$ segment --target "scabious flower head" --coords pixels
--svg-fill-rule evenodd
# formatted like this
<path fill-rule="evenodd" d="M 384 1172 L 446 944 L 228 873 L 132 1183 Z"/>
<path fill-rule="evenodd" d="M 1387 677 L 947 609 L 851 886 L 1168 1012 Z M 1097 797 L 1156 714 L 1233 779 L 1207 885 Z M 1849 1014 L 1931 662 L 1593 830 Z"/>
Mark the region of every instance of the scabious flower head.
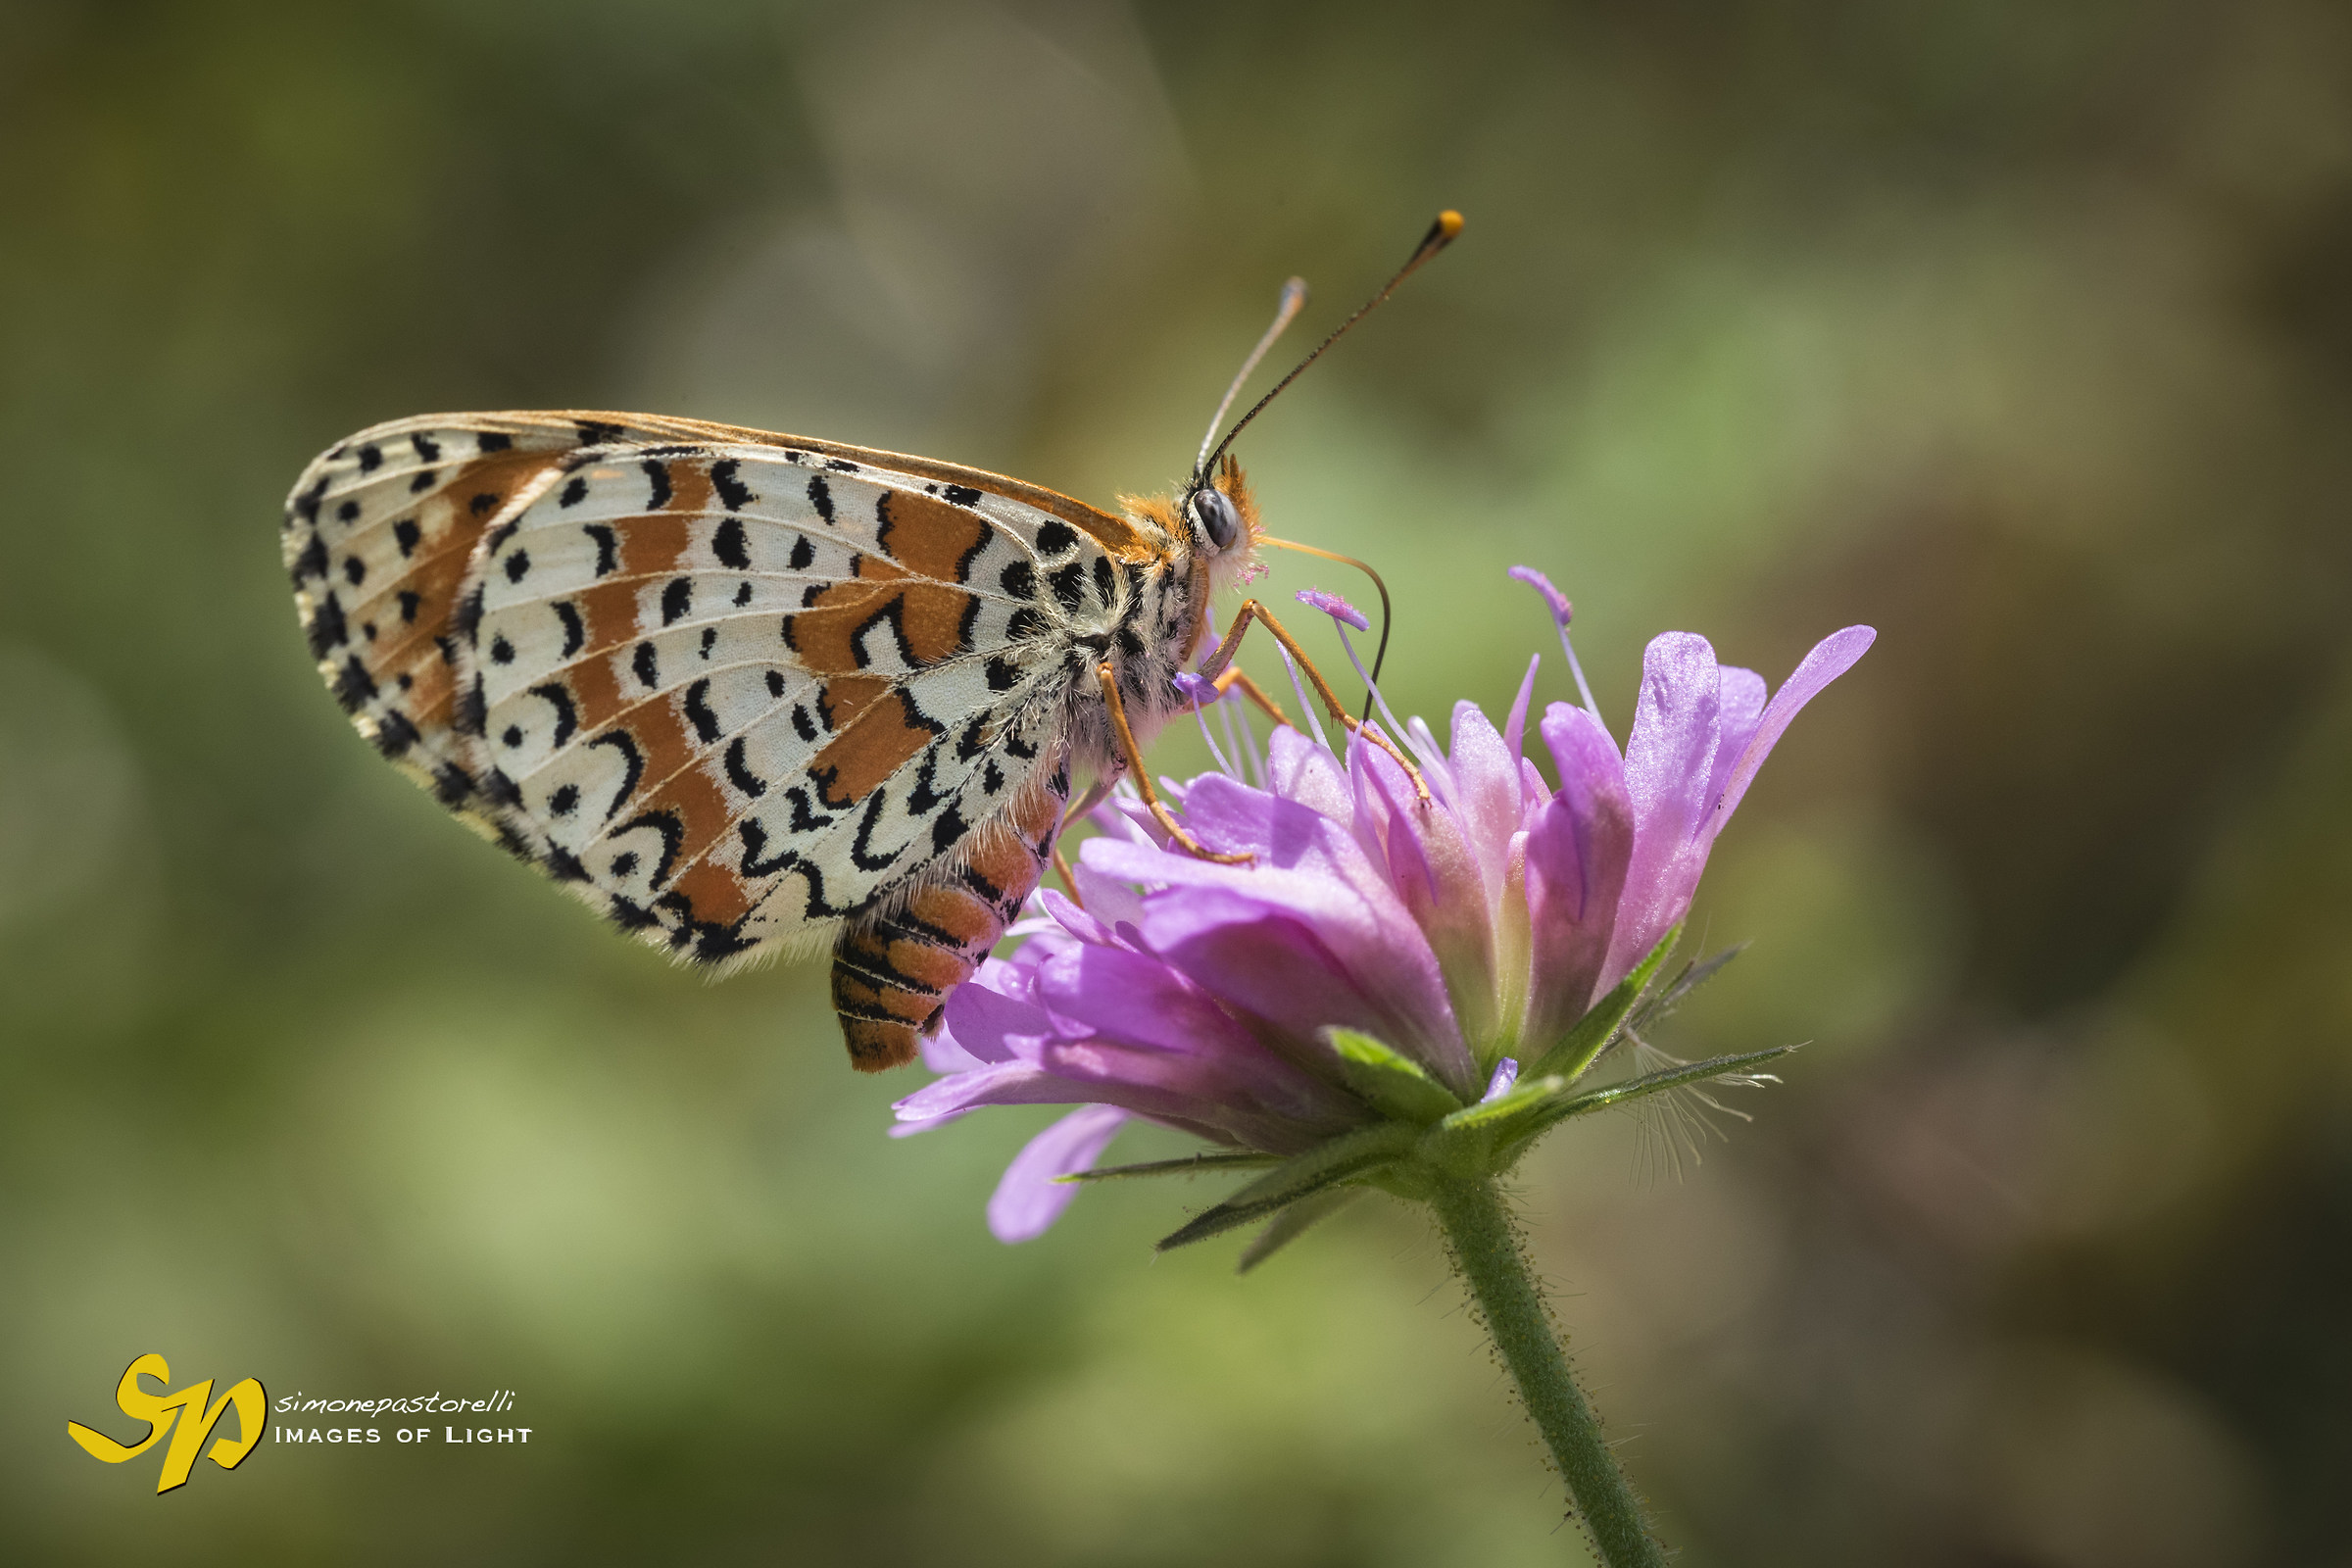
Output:
<path fill-rule="evenodd" d="M 1712 844 L 1796 710 L 1864 653 L 1875 633 L 1857 625 L 1824 639 L 1771 698 L 1760 675 L 1719 663 L 1703 637 L 1668 632 L 1651 641 L 1624 752 L 1591 708 L 1552 703 L 1536 723 L 1559 781 L 1553 788 L 1522 751 L 1540 655 L 1499 730 L 1474 703 L 1456 703 L 1446 747 L 1418 718 L 1391 727 L 1415 756 L 1431 799 L 1382 748 L 1352 740 L 1342 757 L 1296 728 L 1276 728 L 1250 779 L 1211 770 L 1176 790 L 1184 826 L 1212 851 L 1251 855 L 1245 865 L 1200 860 L 1174 846 L 1136 803 L 1114 797 L 1096 816 L 1104 831 L 1082 846 L 1075 879 L 1083 904 L 1045 890 L 1012 956 L 991 959 L 953 995 L 926 1062 L 944 1076 L 899 1103 L 900 1132 L 919 1131 L 996 1103 L 1075 1103 L 1013 1160 L 988 1208 L 1001 1240 L 1029 1240 L 1054 1223 L 1077 1189 L 1055 1179 L 1090 1169 L 1126 1119 L 1139 1117 L 1193 1133 L 1233 1153 L 1298 1158 L 1400 1118 L 1425 1124 L 1537 1094 L 1520 1070 L 1581 1072 L 1591 1059 L 1562 1062 L 1560 1045 L 1654 953 L 1687 913 Z M 1542 590 L 1565 637 L 1568 603 L 1536 572 L 1517 570 Z M 1364 620 L 1334 595 L 1307 601 L 1359 630 Z"/>

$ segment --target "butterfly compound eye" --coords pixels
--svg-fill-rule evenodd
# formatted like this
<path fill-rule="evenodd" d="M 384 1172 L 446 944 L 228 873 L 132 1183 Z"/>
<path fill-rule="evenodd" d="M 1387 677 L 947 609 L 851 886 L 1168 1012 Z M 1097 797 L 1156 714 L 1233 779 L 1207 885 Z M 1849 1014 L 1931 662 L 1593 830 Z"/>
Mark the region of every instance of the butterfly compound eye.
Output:
<path fill-rule="evenodd" d="M 1212 554 L 1230 549 L 1241 533 L 1241 522 L 1233 503 L 1225 493 L 1211 486 L 1195 493 L 1191 505 L 1194 519 Z"/>

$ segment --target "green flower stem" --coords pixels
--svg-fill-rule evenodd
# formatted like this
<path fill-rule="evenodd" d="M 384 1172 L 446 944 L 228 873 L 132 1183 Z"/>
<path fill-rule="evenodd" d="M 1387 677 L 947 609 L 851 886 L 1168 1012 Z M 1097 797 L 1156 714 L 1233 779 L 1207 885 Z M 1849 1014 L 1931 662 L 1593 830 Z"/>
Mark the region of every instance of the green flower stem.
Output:
<path fill-rule="evenodd" d="M 1438 1178 L 1430 1195 L 1454 1259 L 1481 1307 L 1491 1335 L 1503 1355 L 1529 1412 L 1546 1442 L 1607 1568 L 1664 1568 L 1665 1556 L 1648 1530 L 1634 1493 L 1601 1436 L 1596 1419 L 1569 1371 L 1537 1285 L 1529 1273 L 1516 1229 L 1492 1182 L 1485 1179 Z"/>

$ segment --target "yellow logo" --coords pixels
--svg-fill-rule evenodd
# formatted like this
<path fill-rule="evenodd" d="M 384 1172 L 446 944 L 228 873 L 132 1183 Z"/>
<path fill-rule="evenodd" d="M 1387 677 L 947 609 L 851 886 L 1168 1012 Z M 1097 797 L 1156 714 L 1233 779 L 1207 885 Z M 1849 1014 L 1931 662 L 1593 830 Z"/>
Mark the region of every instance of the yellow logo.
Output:
<path fill-rule="evenodd" d="M 209 1457 L 223 1469 L 233 1469 L 254 1449 L 265 1430 L 267 1397 L 261 1382 L 250 1377 L 229 1388 L 217 1402 L 209 1403 L 213 1383 L 209 1379 L 169 1395 L 145 1392 L 139 1380 L 149 1376 L 168 1388 L 171 1374 L 163 1355 L 151 1352 L 134 1360 L 120 1380 L 115 1399 L 124 1414 L 150 1425 L 150 1433 L 134 1446 L 125 1446 L 96 1431 L 69 1420 L 67 1433 L 89 1453 L 106 1463 L 119 1464 L 138 1456 L 172 1431 L 157 1489 L 159 1495 L 186 1484 L 205 1439 L 232 1403 L 238 1416 L 239 1436 L 233 1443 L 224 1437 L 213 1445 Z"/>

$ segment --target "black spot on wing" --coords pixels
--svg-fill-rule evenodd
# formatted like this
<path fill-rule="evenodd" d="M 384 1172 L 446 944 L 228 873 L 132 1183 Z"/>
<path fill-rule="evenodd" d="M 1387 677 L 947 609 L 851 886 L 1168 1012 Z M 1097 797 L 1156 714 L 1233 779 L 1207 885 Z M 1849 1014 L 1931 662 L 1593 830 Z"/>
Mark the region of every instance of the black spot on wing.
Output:
<path fill-rule="evenodd" d="M 1082 563 L 1074 562 L 1049 574 L 1048 584 L 1065 611 L 1075 614 L 1084 608 L 1086 568 Z"/>
<path fill-rule="evenodd" d="M 292 564 L 291 573 L 293 582 L 298 586 L 309 577 L 325 578 L 329 568 L 329 558 L 327 549 L 322 538 L 314 531 Z"/>
<path fill-rule="evenodd" d="M 1094 561 L 1093 573 L 1098 602 L 1106 610 L 1115 603 L 1117 576 L 1113 564 L 1107 556 L 1101 556 Z"/>
<path fill-rule="evenodd" d="M 656 651 L 651 641 L 639 643 L 633 656 L 632 667 L 636 677 L 645 688 L 652 689 L 658 685 L 659 677 Z"/>
<path fill-rule="evenodd" d="M 835 508 L 828 484 L 822 474 L 811 475 L 807 491 L 808 502 L 826 524 L 831 525 L 835 520 Z"/>
<path fill-rule="evenodd" d="M 953 504 L 968 508 L 976 505 L 982 496 L 980 491 L 970 487 L 949 484 L 940 492 L 943 498 Z"/>
<path fill-rule="evenodd" d="M 413 432 L 410 438 L 412 446 L 419 459 L 427 463 L 437 462 L 440 457 L 440 446 L 424 432 Z"/>
<path fill-rule="evenodd" d="M 419 525 L 415 518 L 405 518 L 396 521 L 393 526 L 394 537 L 401 555 L 405 558 L 412 557 L 420 539 Z"/>
<path fill-rule="evenodd" d="M 444 807 L 454 808 L 463 804 L 474 791 L 475 783 L 471 775 L 456 761 L 445 761 L 432 772 L 434 796 Z"/>
<path fill-rule="evenodd" d="M 597 561 L 594 568 L 596 577 L 601 578 L 614 570 L 617 564 L 617 548 L 615 532 L 612 527 L 602 524 L 582 524 L 582 531 L 595 542 L 597 549 Z"/>
<path fill-rule="evenodd" d="M 659 833 L 662 846 L 661 854 L 649 877 L 649 886 L 659 887 L 666 880 L 683 841 L 685 830 L 684 822 L 675 811 L 667 808 L 660 808 L 640 813 L 612 831 L 614 836 L 649 827 Z"/>
<path fill-rule="evenodd" d="M 407 716 L 396 709 L 388 709 L 377 718 L 373 743 L 380 754 L 388 760 L 397 760 L 406 754 L 420 738 L 418 730 Z"/>
<path fill-rule="evenodd" d="M 739 462 L 734 459 L 727 459 L 711 466 L 710 476 L 713 488 L 725 508 L 730 511 L 737 511 L 752 503 L 755 498 L 750 490 L 738 477 Z"/>
<path fill-rule="evenodd" d="M 740 519 L 730 516 L 723 520 L 713 536 L 712 543 L 713 553 L 722 564 L 738 570 L 747 569 L 751 564 L 746 532 Z"/>
<path fill-rule="evenodd" d="M 306 630 L 309 649 L 315 661 L 323 661 L 331 650 L 348 642 L 349 636 L 347 622 L 336 593 L 329 592 L 315 611 Z"/>
<path fill-rule="evenodd" d="M 1078 537 L 1074 530 L 1056 518 L 1049 521 L 1040 527 L 1036 540 L 1038 548 L 1046 556 L 1059 556 L 1077 547 Z"/>
<path fill-rule="evenodd" d="M 650 492 L 647 511 L 659 511 L 666 507 L 672 496 L 672 487 L 667 465 L 658 459 L 648 457 L 641 466 L 650 485 Z"/>
<path fill-rule="evenodd" d="M 567 743 L 577 728 L 577 711 L 571 695 L 566 687 L 558 681 L 528 688 L 528 695 L 539 697 L 548 703 L 555 711 L 556 726 L 550 745 L 559 750 Z"/>
<path fill-rule="evenodd" d="M 624 763 L 624 777 L 606 812 L 606 819 L 610 820 L 633 794 L 644 773 L 645 765 L 643 756 L 634 739 L 627 731 L 615 729 L 600 735 L 589 743 L 591 750 L 602 747 L 612 747 L 621 754 Z"/>
<path fill-rule="evenodd" d="M 566 783 L 558 787 L 549 797 L 548 807 L 551 813 L 559 817 L 567 816 L 578 807 L 579 791 L 576 784 Z"/>
<path fill-rule="evenodd" d="M 377 695 L 377 686 L 355 654 L 347 659 L 337 674 L 332 689 L 335 699 L 347 713 L 354 712 Z"/>
<path fill-rule="evenodd" d="M 486 431 L 477 434 L 477 450 L 484 454 L 510 450 L 513 444 L 511 436 L 502 432 Z"/>
<path fill-rule="evenodd" d="M 680 576 L 665 584 L 661 599 L 661 610 L 663 626 L 670 625 L 687 614 L 691 608 L 692 583 L 690 577 Z"/>
<path fill-rule="evenodd" d="M 723 764 L 730 783 L 748 798 L 759 798 L 765 793 L 768 784 L 749 770 L 746 759 L 746 737 L 738 736 L 730 742 L 724 754 Z"/>
<path fill-rule="evenodd" d="M 585 636 L 583 619 L 576 606 L 571 601 L 555 601 L 552 608 L 564 629 L 564 640 L 559 657 L 567 660 L 579 652 L 584 645 Z"/>
<path fill-rule="evenodd" d="M 696 680 L 688 688 L 683 701 L 683 710 L 694 727 L 700 741 L 706 745 L 715 744 L 721 732 L 718 719 L 708 704 L 710 681 L 708 676 Z"/>
<path fill-rule="evenodd" d="M 1019 560 L 1008 564 L 1000 575 L 1000 585 L 1005 594 L 1021 600 L 1033 600 L 1037 592 L 1037 579 L 1034 567 L 1028 560 Z"/>
<path fill-rule="evenodd" d="M 559 508 L 568 509 L 575 506 L 586 499 L 589 487 L 586 477 L 574 474 L 567 482 L 559 497 Z"/>

